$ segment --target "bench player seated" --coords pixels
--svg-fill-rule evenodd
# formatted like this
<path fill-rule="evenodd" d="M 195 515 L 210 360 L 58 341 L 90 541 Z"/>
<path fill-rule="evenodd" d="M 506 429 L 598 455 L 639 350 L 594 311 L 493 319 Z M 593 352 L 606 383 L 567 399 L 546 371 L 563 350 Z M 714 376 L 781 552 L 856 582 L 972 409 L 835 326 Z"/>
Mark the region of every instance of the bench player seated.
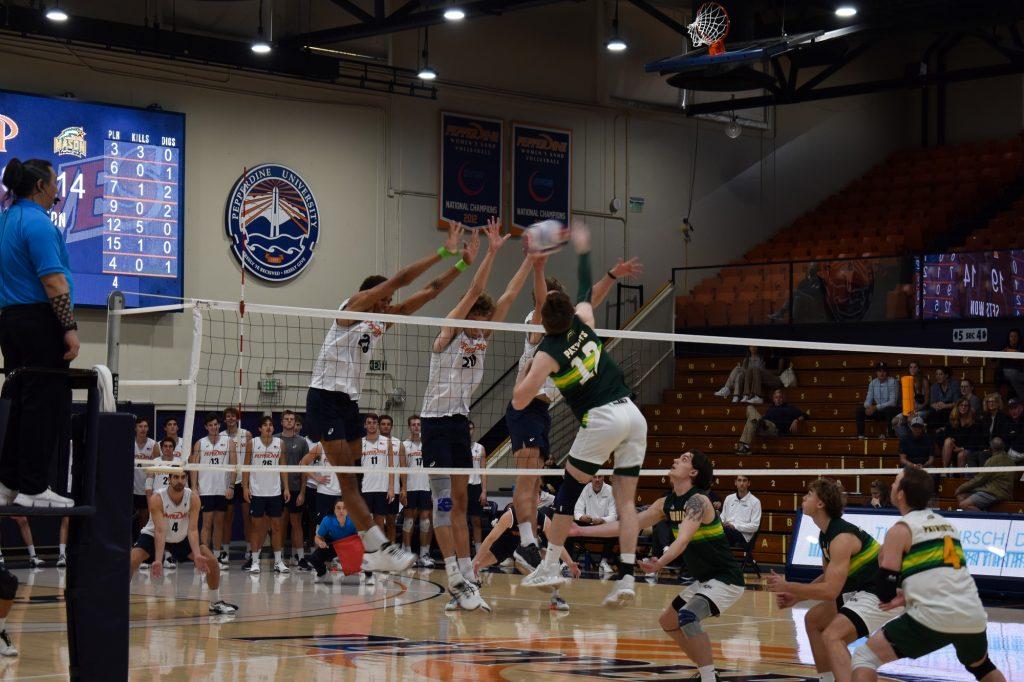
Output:
<path fill-rule="evenodd" d="M 170 472 L 169 486 L 151 495 L 149 506 L 150 516 L 131 551 L 130 559 L 132 572 L 136 571 L 141 563 L 152 561 L 151 576 L 158 578 L 162 572 L 162 562 L 152 560 L 163 555 L 166 549 L 178 562 L 186 560 L 193 561 L 198 571 L 206 573 L 210 599 L 209 612 L 216 614 L 235 614 L 239 608 L 222 600 L 219 593 L 220 571 L 218 563 L 209 548 L 200 544 L 198 528 L 200 505 L 191 489 L 186 487 L 184 471 L 176 469 Z M 0 600 L 4 595 L 0 591 Z"/>

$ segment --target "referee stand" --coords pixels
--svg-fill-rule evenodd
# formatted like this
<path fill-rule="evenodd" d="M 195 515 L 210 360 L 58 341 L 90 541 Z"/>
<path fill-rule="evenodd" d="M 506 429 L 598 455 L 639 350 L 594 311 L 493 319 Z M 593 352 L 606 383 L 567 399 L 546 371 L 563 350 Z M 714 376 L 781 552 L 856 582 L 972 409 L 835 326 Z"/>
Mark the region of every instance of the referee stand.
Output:
<path fill-rule="evenodd" d="M 71 449 L 60 448 L 58 471 L 68 471 L 68 456 L 71 461 L 71 490 L 62 492 L 76 500 L 76 506 L 69 508 L 30 508 L 18 506 L 0 506 L 0 516 L 70 517 L 68 540 L 65 603 L 71 680 L 128 680 L 131 523 L 133 510 L 131 495 L 134 460 L 132 444 L 135 418 L 126 413 L 100 413 L 101 395 L 95 370 L 20 368 L 4 372 L 7 381 L 17 381 L 20 376 L 32 373 L 59 373 L 67 376 L 72 389 L 85 389 L 88 395 L 85 411 L 71 417 Z M 6 433 L 10 407 L 9 401 L 0 399 L 0 449 Z"/>

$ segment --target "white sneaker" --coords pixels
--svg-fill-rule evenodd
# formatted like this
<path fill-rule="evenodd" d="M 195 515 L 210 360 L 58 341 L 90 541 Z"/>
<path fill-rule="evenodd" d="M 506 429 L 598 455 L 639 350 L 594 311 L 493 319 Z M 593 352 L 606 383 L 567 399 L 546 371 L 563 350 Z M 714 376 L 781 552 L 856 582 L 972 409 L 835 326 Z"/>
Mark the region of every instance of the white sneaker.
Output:
<path fill-rule="evenodd" d="M 28 560 L 29 566 L 32 568 L 39 568 L 45 565 L 45 561 L 41 559 L 36 555 L 31 555 Z"/>
<path fill-rule="evenodd" d="M 747 398 L 747 396 L 742 397 L 738 395 L 737 395 L 735 396 L 734 396 L 731 402 L 735 404 L 741 402 L 741 401 L 746 402 Z"/>
<path fill-rule="evenodd" d="M 0 506 L 6 506 L 11 505 L 18 494 L 18 492 L 9 488 L 0 482 Z"/>
<path fill-rule="evenodd" d="M 562 612 L 567 612 L 570 610 L 570 606 L 559 596 L 553 596 L 550 601 L 549 606 L 550 610 Z"/>
<path fill-rule="evenodd" d="M 420 555 L 419 560 L 419 564 L 421 568 L 431 569 L 435 567 L 435 563 L 432 558 L 428 555 Z"/>
<path fill-rule="evenodd" d="M 756 405 L 763 404 L 763 399 L 758 396 L 752 396 L 746 400 L 746 404 Z"/>
<path fill-rule="evenodd" d="M 456 612 L 460 609 L 457 596 L 452 596 L 445 606 L 445 612 Z"/>
<path fill-rule="evenodd" d="M 475 585 L 464 579 L 462 579 L 449 585 L 449 591 L 457 601 L 459 607 L 464 610 L 471 611 L 481 607 L 482 601 L 478 590 Z"/>
<path fill-rule="evenodd" d="M 287 574 L 291 572 L 291 570 L 283 561 L 275 562 L 273 569 L 275 573 Z"/>
<path fill-rule="evenodd" d="M 613 572 L 611 567 L 605 559 L 602 559 L 599 565 L 599 572 L 603 574 L 607 574 Z"/>
<path fill-rule="evenodd" d="M 370 573 L 366 573 L 365 576 L 364 584 L 368 586 L 372 586 L 376 585 L 376 580 L 375 576 L 372 572 Z"/>
<path fill-rule="evenodd" d="M 728 398 L 731 394 L 730 388 L 724 386 L 713 394 L 718 397 Z"/>
<path fill-rule="evenodd" d="M 235 614 L 238 610 L 238 605 L 230 604 L 222 600 L 210 604 L 209 609 L 210 613 L 217 614 Z"/>
<path fill-rule="evenodd" d="M 378 551 L 365 553 L 361 567 L 362 571 L 379 572 L 392 572 L 397 573 L 409 569 L 416 558 L 413 554 L 402 549 L 401 545 L 386 542 Z"/>
<path fill-rule="evenodd" d="M 633 602 L 635 598 L 634 579 L 633 575 L 626 575 L 616 581 L 615 586 L 611 592 L 605 597 L 602 603 L 605 607 L 614 608 L 621 608 L 627 606 Z"/>
<path fill-rule="evenodd" d="M 75 506 L 72 499 L 59 495 L 48 488 L 40 494 L 30 495 L 23 493 L 18 493 L 13 500 L 13 504 L 26 507 L 55 508 L 67 508 Z"/>
<path fill-rule="evenodd" d="M 254 558 L 251 563 L 247 570 L 252 574 L 258 574 L 261 572 L 260 561 Z"/>
<path fill-rule="evenodd" d="M 567 582 L 557 565 L 551 566 L 543 563 L 532 572 L 521 580 L 521 585 L 525 587 L 531 587 L 542 588 L 557 587 Z"/>
<path fill-rule="evenodd" d="M 66 568 L 67 564 L 66 556 L 64 554 L 60 554 L 56 563 L 56 568 Z"/>
<path fill-rule="evenodd" d="M 0 631 L 0 656 L 9 657 L 16 657 L 19 653 L 6 630 Z"/>

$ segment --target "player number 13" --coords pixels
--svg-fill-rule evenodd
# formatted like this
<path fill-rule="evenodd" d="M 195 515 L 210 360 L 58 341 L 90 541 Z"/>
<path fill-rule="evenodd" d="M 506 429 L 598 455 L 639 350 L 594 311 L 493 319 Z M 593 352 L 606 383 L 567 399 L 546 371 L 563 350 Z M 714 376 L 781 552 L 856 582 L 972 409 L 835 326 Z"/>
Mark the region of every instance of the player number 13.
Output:
<path fill-rule="evenodd" d="M 577 356 L 573 357 L 571 363 L 579 372 L 581 377 L 580 382 L 581 385 L 587 383 L 592 377 L 596 375 L 600 360 L 601 350 L 595 341 L 590 341 L 581 348 L 584 358 Z M 594 358 L 593 367 L 593 371 L 587 370 L 586 361 L 593 356 Z"/>

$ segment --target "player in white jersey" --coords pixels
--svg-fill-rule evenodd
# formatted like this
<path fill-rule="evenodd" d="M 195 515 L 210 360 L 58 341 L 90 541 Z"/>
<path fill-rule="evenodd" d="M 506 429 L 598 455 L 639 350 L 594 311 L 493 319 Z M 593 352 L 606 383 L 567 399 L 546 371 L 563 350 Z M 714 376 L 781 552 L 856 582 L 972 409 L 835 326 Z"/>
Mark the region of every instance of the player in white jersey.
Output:
<path fill-rule="evenodd" d="M 403 532 L 403 548 L 410 553 L 413 529 L 418 515 L 420 535 L 418 566 L 425 568 L 434 568 L 434 563 L 430 556 L 430 549 L 432 540 L 431 521 L 432 503 L 428 476 L 425 472 L 402 475 L 402 484 L 401 503 L 404 509 Z M 421 418 L 417 415 L 413 415 L 407 420 L 410 436 L 403 443 L 404 459 L 402 466 L 423 469 L 421 433 Z"/>
<path fill-rule="evenodd" d="M 402 476 L 398 475 L 391 475 L 392 485 L 391 491 L 393 495 L 388 503 L 383 526 L 385 534 L 390 542 L 394 543 L 397 539 L 396 522 L 400 504 Z M 380 415 L 378 428 L 381 436 L 385 437 L 390 439 L 389 460 L 392 466 L 399 466 L 405 459 L 402 441 L 392 435 L 394 420 L 389 414 Z"/>
<path fill-rule="evenodd" d="M 222 567 L 227 567 L 229 560 L 229 553 L 235 508 L 240 506 L 243 520 L 244 534 L 247 543 L 253 531 L 250 510 L 250 504 L 244 497 L 242 489 L 242 472 L 236 472 L 234 479 L 234 493 L 231 501 L 227 506 L 225 516 L 225 535 L 221 547 L 221 551 L 217 554 L 218 560 Z M 242 462 L 246 450 L 246 445 L 252 438 L 252 434 L 240 426 L 240 411 L 234 407 L 227 407 L 223 412 L 224 433 L 231 438 L 232 447 L 236 455 L 236 462 Z"/>
<path fill-rule="evenodd" d="M 341 496 L 341 490 L 338 476 L 332 472 L 319 473 L 306 471 L 302 472 L 303 486 L 307 490 L 306 494 L 312 499 L 312 503 L 314 526 L 318 525 L 323 518 L 333 513 L 334 504 Z M 320 444 L 314 443 L 299 464 L 305 466 L 326 467 L 330 466 Z M 299 566 L 308 567 L 300 561 Z"/>
<path fill-rule="evenodd" d="M 216 614 L 234 614 L 239 608 L 222 600 L 219 593 L 220 569 L 209 547 L 200 544 L 198 526 L 200 508 L 193 490 L 186 488 L 186 474 L 181 471 L 172 471 L 168 487 L 150 497 L 150 519 L 139 535 L 130 555 L 132 573 L 143 563 L 164 555 L 165 549 L 178 561 L 190 560 L 194 562 L 197 571 L 206 573 L 209 596 L 209 612 Z M 151 576 L 157 578 L 161 576 L 162 566 L 161 561 L 152 561 Z"/>
<path fill-rule="evenodd" d="M 421 416 L 424 464 L 429 468 L 468 468 L 472 467 L 469 417 L 471 397 L 483 377 L 485 355 L 492 332 L 467 326 L 450 326 L 442 328 L 432 345 L 429 376 Z M 475 576 L 470 557 L 469 534 L 466 518 L 468 505 L 467 475 L 432 474 L 430 485 L 435 506 L 434 517 L 435 535 L 445 560 L 450 593 L 463 609 L 472 610 L 485 605 L 473 580 Z M 488 241 L 488 250 L 467 292 L 446 317 L 452 322 L 470 326 L 473 321 L 503 321 L 532 268 L 533 255 L 526 257 L 496 304 L 484 292 L 497 253 L 510 236 L 501 236 L 501 224 L 495 219 L 490 219 L 485 230 Z"/>
<path fill-rule="evenodd" d="M 481 521 L 487 501 L 486 474 L 474 473 L 469 475 L 467 483 L 467 502 L 469 519 L 471 526 L 471 533 L 473 556 L 475 556 L 483 538 L 482 533 Z M 473 440 L 475 436 L 475 424 L 470 420 L 469 425 L 470 432 L 472 469 L 482 470 L 486 467 L 487 453 L 483 445 Z"/>
<path fill-rule="evenodd" d="M 898 474 L 891 487 L 891 499 L 903 517 L 887 531 L 880 553 L 876 592 L 883 609 L 891 610 L 906 605 L 905 613 L 885 624 L 856 649 L 852 659 L 854 682 L 875 682 L 879 666 L 899 658 L 918 658 L 952 644 L 958 659 L 976 679 L 985 682 L 1005 682 L 1005 677 L 989 659 L 986 633 L 987 615 L 980 600 L 975 582 L 969 573 L 958 530 L 942 516 L 927 507 L 934 493 L 933 478 L 922 469 L 905 468 Z"/>
<path fill-rule="evenodd" d="M 206 547 L 220 547 L 222 542 L 224 518 L 228 503 L 234 494 L 234 471 L 192 471 L 192 490 L 200 497 L 203 524 L 202 533 L 202 542 Z M 189 463 L 221 466 L 235 464 L 237 455 L 231 446 L 230 436 L 220 433 L 220 419 L 216 413 L 208 413 L 203 421 L 208 434 L 196 442 L 193 447 Z"/>
<path fill-rule="evenodd" d="M 384 471 L 378 472 L 367 471 L 362 474 L 361 491 L 363 497 L 376 525 L 383 531 L 386 517 L 391 501 L 396 498 L 393 491 L 395 475 Z M 364 428 L 366 434 L 361 443 L 361 466 L 379 469 L 397 465 L 397 460 L 393 461 L 393 456 L 398 453 L 391 453 L 390 438 L 382 436 L 379 430 L 379 417 L 372 413 L 365 415 Z"/>
<path fill-rule="evenodd" d="M 250 560 L 242 569 L 255 574 L 260 573 L 260 554 L 269 528 L 274 559 L 274 573 L 291 573 L 283 560 L 283 515 L 284 505 L 290 494 L 288 487 L 288 473 L 279 471 L 271 471 L 266 473 L 245 471 L 242 480 L 243 494 L 248 503 L 253 522 L 250 538 Z M 260 437 L 249 441 L 245 447 L 245 465 L 277 467 L 282 464 L 282 440 L 274 435 L 274 420 L 268 415 L 260 420 Z"/>
<path fill-rule="evenodd" d="M 147 473 L 144 468 L 148 460 L 154 459 L 157 455 L 155 451 L 155 441 L 148 436 L 150 424 L 148 418 L 140 417 L 136 419 L 134 448 L 135 468 L 133 486 L 133 497 L 138 525 L 140 529 L 148 522 L 148 496 L 146 488 Z"/>
<path fill-rule="evenodd" d="M 167 467 L 184 466 L 184 460 L 175 448 L 179 444 L 172 438 L 166 437 L 159 444 L 160 456 L 152 463 Z M 161 473 L 150 471 L 147 476 L 145 487 L 148 496 L 158 492 L 168 486 L 172 469 L 166 469 Z"/>
<path fill-rule="evenodd" d="M 335 466 L 350 466 L 360 461 L 363 430 L 359 412 L 358 400 L 373 351 L 387 327 L 379 322 L 336 319 L 330 328 L 314 365 L 307 401 L 306 417 L 310 437 L 321 443 L 329 461 Z M 391 298 L 396 290 L 411 283 L 431 266 L 445 257 L 457 255 L 463 227 L 452 223 L 442 247 L 401 270 L 390 278 L 375 275 L 365 279 L 357 293 L 343 302 L 339 309 L 349 312 L 410 314 L 435 297 L 473 260 L 478 239 L 475 235 L 468 245 L 463 244 L 462 257 L 452 268 L 402 303 L 392 306 Z M 368 570 L 401 571 L 413 564 L 414 557 L 402 551 L 399 545 L 388 543 L 385 534 L 373 523 L 373 518 L 362 497 L 356 475 L 342 474 L 340 479 L 346 506 L 365 548 L 364 567 Z"/>
<path fill-rule="evenodd" d="M 174 449 L 176 456 L 180 457 L 183 461 L 188 458 L 188 445 L 180 436 L 180 428 L 179 421 L 173 417 L 166 418 L 163 425 L 164 433 L 164 437 L 173 439 L 175 444 Z"/>

